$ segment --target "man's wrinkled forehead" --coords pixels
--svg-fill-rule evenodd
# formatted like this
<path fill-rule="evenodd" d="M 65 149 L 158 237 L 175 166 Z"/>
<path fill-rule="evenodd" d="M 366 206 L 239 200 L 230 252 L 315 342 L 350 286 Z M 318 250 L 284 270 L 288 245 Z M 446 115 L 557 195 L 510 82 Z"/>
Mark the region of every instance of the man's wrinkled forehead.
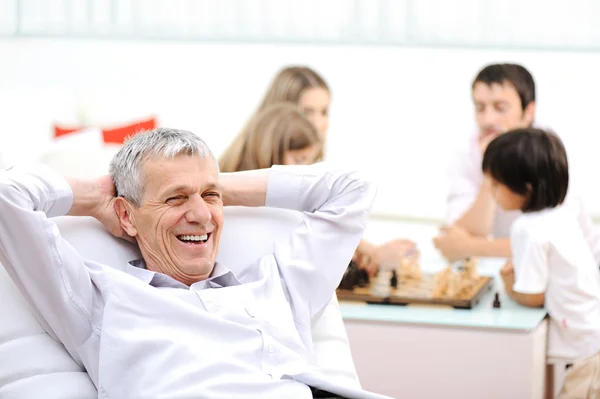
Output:
<path fill-rule="evenodd" d="M 210 157 L 204 158 L 197 155 L 190 155 L 183 153 L 172 157 L 167 157 L 157 156 L 147 159 L 142 165 L 141 174 L 142 192 L 145 193 L 150 186 L 161 193 L 194 189 L 203 190 L 216 190 L 221 191 L 219 178 L 218 167 L 215 160 Z M 184 164 L 179 165 L 178 160 L 193 160 L 193 167 L 204 163 L 207 167 L 200 170 L 190 169 Z M 194 164 L 197 160 L 198 164 Z"/>

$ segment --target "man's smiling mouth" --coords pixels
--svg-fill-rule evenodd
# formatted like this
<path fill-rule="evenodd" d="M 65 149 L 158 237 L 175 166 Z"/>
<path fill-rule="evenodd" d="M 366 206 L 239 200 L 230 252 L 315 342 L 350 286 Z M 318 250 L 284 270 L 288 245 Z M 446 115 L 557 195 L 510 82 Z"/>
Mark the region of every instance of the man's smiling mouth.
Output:
<path fill-rule="evenodd" d="M 199 244 L 206 243 L 209 238 L 211 234 L 212 233 L 206 233 L 208 234 L 198 235 L 178 235 L 177 238 L 182 242 L 190 244 Z"/>

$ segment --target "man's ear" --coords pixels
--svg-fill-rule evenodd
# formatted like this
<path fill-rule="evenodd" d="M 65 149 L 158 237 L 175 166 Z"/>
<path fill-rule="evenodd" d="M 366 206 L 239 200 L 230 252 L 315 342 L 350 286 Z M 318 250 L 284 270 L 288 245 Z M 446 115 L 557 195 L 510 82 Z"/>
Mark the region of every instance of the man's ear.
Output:
<path fill-rule="evenodd" d="M 132 211 L 134 205 L 129 202 L 129 201 L 122 197 L 117 197 L 114 202 L 114 208 L 117 215 L 119 219 L 121 226 L 126 233 L 134 238 L 138 234 L 135 222 L 135 219 Z"/>
<path fill-rule="evenodd" d="M 535 117 L 536 105 L 535 101 L 531 101 L 526 107 L 524 111 L 523 117 L 527 124 L 527 126 L 531 126 L 533 122 Z"/>

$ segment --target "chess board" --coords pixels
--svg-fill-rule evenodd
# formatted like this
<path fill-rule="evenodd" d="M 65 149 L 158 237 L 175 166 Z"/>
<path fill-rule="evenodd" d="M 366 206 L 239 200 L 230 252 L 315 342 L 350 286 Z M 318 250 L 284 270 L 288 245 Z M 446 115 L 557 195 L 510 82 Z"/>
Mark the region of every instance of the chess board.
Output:
<path fill-rule="evenodd" d="M 390 294 L 386 296 L 380 296 L 372 294 L 371 285 L 364 287 L 357 287 L 352 290 L 337 289 L 336 293 L 339 300 L 343 300 L 358 301 L 377 304 L 406 305 L 409 304 L 427 304 L 448 305 L 456 308 L 469 309 L 473 308 L 492 287 L 493 278 L 489 276 L 479 276 L 467 287 L 453 296 L 448 296 L 444 294 L 434 298 L 433 292 L 435 274 L 423 273 L 421 279 L 410 279 L 398 278 L 397 288 L 391 288 Z"/>

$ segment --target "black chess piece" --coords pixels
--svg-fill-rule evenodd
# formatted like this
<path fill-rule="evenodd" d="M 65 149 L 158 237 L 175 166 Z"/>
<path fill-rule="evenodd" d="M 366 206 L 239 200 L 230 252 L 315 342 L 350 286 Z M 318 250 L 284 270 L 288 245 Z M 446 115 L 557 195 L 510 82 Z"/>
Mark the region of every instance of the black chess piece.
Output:
<path fill-rule="evenodd" d="M 368 286 L 370 282 L 370 279 L 368 273 L 365 269 L 358 269 L 357 273 L 358 279 L 357 283 L 358 287 L 363 288 Z"/>
<path fill-rule="evenodd" d="M 493 308 L 500 308 L 501 306 L 501 304 L 499 298 L 499 293 L 497 292 L 496 291 L 493 303 Z"/>
<path fill-rule="evenodd" d="M 396 272 L 394 269 L 392 272 L 392 276 L 390 280 L 390 286 L 393 288 L 397 288 L 398 279 L 397 278 Z"/>

